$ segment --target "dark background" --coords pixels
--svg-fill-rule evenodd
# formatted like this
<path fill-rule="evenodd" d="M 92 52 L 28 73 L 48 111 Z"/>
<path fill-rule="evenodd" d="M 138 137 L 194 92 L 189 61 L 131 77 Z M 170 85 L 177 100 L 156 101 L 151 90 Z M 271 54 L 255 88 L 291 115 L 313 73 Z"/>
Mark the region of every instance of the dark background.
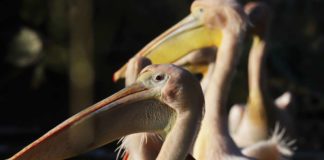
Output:
<path fill-rule="evenodd" d="M 69 5 L 63 0 L 1 0 L 0 5 L 0 143 L 0 159 L 6 158 L 16 152 L 59 123 L 70 116 L 69 107 L 71 85 L 69 68 L 70 64 L 71 30 L 69 23 L 69 7 L 79 0 L 71 0 Z M 293 114 L 294 114 L 298 139 L 298 152 L 294 159 L 322 159 L 324 155 L 323 149 L 324 137 L 324 20 L 324 0 L 268 0 L 267 2 L 273 10 L 273 16 L 270 34 L 269 55 L 267 61 L 267 68 L 271 93 L 275 97 L 288 90 L 293 93 L 294 99 Z M 191 0 L 180 1 L 168 0 L 152 1 L 134 0 L 89 0 L 93 5 L 91 13 L 92 17 L 90 24 L 93 35 L 93 50 L 89 54 L 93 72 L 93 83 L 90 87 L 93 92 L 92 103 L 100 100 L 110 95 L 123 87 L 123 82 L 112 83 L 112 74 L 134 54 L 155 37 L 187 15 L 190 11 Z M 230 103 L 245 103 L 247 94 L 246 77 L 246 65 L 248 45 L 244 55 L 233 87 Z M 31 53 L 21 48 L 17 42 L 23 31 L 31 32 L 38 35 L 40 44 L 43 44 L 39 52 Z M 89 158 L 98 159 L 111 158 L 115 159 L 113 152 L 116 144 L 110 144 L 103 148 L 75 159 Z M 245 0 L 241 4 L 249 2 Z"/>

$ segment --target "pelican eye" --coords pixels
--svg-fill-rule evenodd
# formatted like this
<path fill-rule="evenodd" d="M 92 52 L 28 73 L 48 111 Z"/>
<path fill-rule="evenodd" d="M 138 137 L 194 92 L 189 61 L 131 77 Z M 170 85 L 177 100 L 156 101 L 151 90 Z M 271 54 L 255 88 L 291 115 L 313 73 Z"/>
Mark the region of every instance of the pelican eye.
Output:
<path fill-rule="evenodd" d="M 199 18 L 204 15 L 204 8 L 200 7 L 196 7 L 198 8 L 194 9 L 194 15 L 198 18 Z"/>
<path fill-rule="evenodd" d="M 153 79 L 155 82 L 159 82 L 165 80 L 166 77 L 165 74 L 156 74 L 153 78 Z"/>

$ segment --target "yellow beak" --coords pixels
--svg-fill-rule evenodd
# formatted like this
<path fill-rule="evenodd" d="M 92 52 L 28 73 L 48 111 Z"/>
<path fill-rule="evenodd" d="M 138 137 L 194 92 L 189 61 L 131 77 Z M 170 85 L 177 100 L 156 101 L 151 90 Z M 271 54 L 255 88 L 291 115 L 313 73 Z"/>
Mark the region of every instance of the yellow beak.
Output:
<path fill-rule="evenodd" d="M 192 13 L 177 24 L 172 27 L 160 35 L 138 52 L 135 56 L 143 56 L 149 58 L 153 64 L 157 64 L 172 63 L 183 57 L 190 52 L 194 50 L 206 47 L 215 46 L 219 46 L 222 36 L 220 28 L 210 28 L 205 25 L 201 17 L 196 14 Z M 126 64 L 114 74 L 114 82 L 125 76 Z"/>
<path fill-rule="evenodd" d="M 157 103 L 156 94 L 156 90 L 147 88 L 140 81 L 95 104 L 68 119 L 54 128 L 38 139 L 10 158 L 11 160 L 26 159 L 44 159 L 48 160 L 65 159 L 85 152 L 101 146 L 122 137 L 132 133 L 155 131 L 162 131 L 169 123 L 170 116 L 173 112 L 173 110 L 162 103 Z M 152 116 L 147 116 L 148 112 L 152 112 L 155 107 L 157 115 L 161 115 L 157 118 Z M 147 104 L 161 104 L 153 106 Z M 156 107 L 162 107 L 157 110 Z"/>

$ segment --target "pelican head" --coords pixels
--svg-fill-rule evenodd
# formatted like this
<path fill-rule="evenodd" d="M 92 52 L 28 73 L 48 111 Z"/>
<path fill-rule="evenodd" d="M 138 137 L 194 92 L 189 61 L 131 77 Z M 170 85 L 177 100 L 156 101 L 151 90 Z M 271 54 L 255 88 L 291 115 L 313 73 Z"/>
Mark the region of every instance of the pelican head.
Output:
<path fill-rule="evenodd" d="M 156 38 L 148 44 L 135 55 L 138 56 L 143 56 L 149 58 L 153 64 L 158 64 L 173 63 L 186 55 L 192 51 L 206 47 L 210 47 L 214 46 L 219 47 L 220 44 L 224 35 L 230 33 L 235 34 L 239 34 L 245 29 L 247 18 L 242 8 L 233 0 L 197 0 L 192 3 L 190 14 L 182 20 Z M 124 65 L 121 69 L 114 74 L 114 81 L 124 77 L 127 65 Z"/>
<path fill-rule="evenodd" d="M 159 133 L 167 139 L 171 133 L 176 134 L 180 132 L 182 136 L 173 140 L 173 142 L 168 144 L 175 144 L 174 140 L 180 140 L 179 145 L 184 145 L 184 152 L 177 152 L 176 159 L 187 154 L 195 132 L 197 122 L 201 117 L 202 108 L 204 101 L 202 92 L 198 81 L 188 72 L 173 65 L 151 65 L 143 69 L 135 83 L 73 116 L 57 126 L 13 156 L 9 159 L 64 159 L 69 158 L 101 146 L 129 134 L 141 132 L 155 132 Z M 188 130 L 178 131 L 176 130 L 172 131 L 173 127 L 180 121 L 189 118 L 191 129 L 188 125 Z M 187 123 L 180 126 L 184 127 Z"/>
<path fill-rule="evenodd" d="M 253 35 L 259 36 L 260 38 L 264 38 L 267 32 L 271 18 L 271 11 L 270 7 L 266 4 L 262 2 L 250 2 L 245 5 L 244 9 L 248 16 L 252 24 L 252 31 Z"/>
<path fill-rule="evenodd" d="M 229 31 L 233 33 L 236 32 L 236 33 L 241 31 L 240 30 L 245 28 L 245 22 L 247 22 L 247 19 L 240 5 L 233 0 L 197 0 L 192 3 L 191 8 L 191 13 L 194 14 L 200 13 L 202 15 L 198 18 L 203 21 L 203 25 L 208 28 L 214 30 L 225 30 Z"/>

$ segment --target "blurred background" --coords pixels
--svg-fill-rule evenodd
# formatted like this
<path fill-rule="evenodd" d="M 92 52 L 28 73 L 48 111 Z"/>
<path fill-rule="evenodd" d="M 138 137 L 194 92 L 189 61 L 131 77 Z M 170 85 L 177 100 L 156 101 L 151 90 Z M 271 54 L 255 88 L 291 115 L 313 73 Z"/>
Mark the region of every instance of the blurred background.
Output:
<path fill-rule="evenodd" d="M 123 87 L 123 82 L 113 83 L 111 74 L 152 39 L 180 20 L 188 14 L 192 0 L 161 0 L 157 1 L 135 0 L 68 0 L 0 0 L 0 7 L 0 159 L 7 158 L 46 132 L 53 127 L 81 109 L 112 94 Z M 276 97 L 288 90 L 292 92 L 294 101 L 292 108 L 297 129 L 298 150 L 294 159 L 323 159 L 324 155 L 324 20 L 324 0 L 265 0 L 272 8 L 274 14 L 270 34 L 269 55 L 267 61 L 267 69 L 272 97 Z M 247 41 L 241 64 L 232 89 L 232 94 L 229 105 L 235 103 L 245 103 L 247 95 L 247 83 L 246 76 L 247 55 L 250 43 Z M 115 159 L 116 142 L 102 148 L 73 159 Z M 240 0 L 243 5 L 250 1 Z"/>

